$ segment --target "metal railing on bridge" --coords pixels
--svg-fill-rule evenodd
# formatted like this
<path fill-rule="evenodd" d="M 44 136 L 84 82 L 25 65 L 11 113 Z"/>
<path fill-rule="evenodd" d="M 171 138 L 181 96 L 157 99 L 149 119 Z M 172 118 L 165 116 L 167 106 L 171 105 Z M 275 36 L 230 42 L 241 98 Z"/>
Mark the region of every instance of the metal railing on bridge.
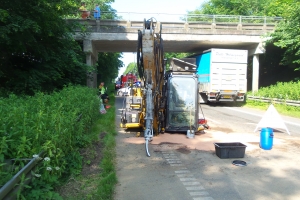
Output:
<path fill-rule="evenodd" d="M 187 14 L 185 14 L 150 13 L 120 12 L 102 12 L 101 16 L 101 20 L 96 20 L 92 17 L 89 19 L 68 19 L 68 21 L 76 21 L 82 24 L 86 25 L 88 31 L 95 32 L 128 32 L 126 33 L 134 32 L 143 27 L 144 20 L 152 19 L 155 26 L 161 24 L 164 30 L 168 29 L 167 32 L 180 34 L 181 33 L 199 34 L 200 33 L 215 30 L 222 34 L 228 34 L 228 30 L 232 34 L 260 35 L 264 33 L 273 31 L 277 23 L 283 19 L 280 17 L 252 16 L 220 15 Z M 177 32 L 173 32 L 175 28 Z"/>

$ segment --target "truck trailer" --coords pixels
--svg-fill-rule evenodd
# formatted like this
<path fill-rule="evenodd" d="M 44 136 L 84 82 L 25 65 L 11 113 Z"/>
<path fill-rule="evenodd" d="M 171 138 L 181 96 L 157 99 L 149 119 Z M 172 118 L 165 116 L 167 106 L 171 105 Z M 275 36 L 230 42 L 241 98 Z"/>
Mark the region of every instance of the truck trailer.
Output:
<path fill-rule="evenodd" d="M 248 50 L 225 49 L 221 49 L 213 48 L 206 51 L 199 55 L 195 55 L 196 61 L 198 79 L 199 87 L 200 103 L 214 102 L 225 101 L 229 102 L 244 101 L 247 90 L 247 68 Z"/>

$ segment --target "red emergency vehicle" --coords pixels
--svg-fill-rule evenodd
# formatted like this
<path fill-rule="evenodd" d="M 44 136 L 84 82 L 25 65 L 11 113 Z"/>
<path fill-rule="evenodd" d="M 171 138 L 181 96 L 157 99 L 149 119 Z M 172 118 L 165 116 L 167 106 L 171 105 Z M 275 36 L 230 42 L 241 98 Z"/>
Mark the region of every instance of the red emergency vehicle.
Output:
<path fill-rule="evenodd" d="M 122 75 L 120 79 L 121 81 L 121 87 L 123 88 L 130 85 L 135 83 L 137 80 L 137 79 L 136 75 L 132 74 L 133 73 L 129 73 L 125 75 Z"/>

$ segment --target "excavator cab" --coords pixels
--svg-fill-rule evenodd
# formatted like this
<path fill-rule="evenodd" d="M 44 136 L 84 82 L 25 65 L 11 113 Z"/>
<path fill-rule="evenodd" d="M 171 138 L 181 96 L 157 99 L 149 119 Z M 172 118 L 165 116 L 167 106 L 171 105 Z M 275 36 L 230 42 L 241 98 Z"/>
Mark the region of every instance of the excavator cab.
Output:
<path fill-rule="evenodd" d="M 166 93 L 165 91 L 167 101 L 166 102 L 166 119 L 165 132 L 185 132 L 188 130 L 192 130 L 196 131 L 198 127 L 198 79 L 196 73 L 196 66 L 197 65 L 193 64 L 194 60 L 187 61 L 180 59 L 172 58 L 170 62 L 171 70 L 167 72 L 166 85 Z"/>
<path fill-rule="evenodd" d="M 195 131 L 197 128 L 198 119 L 197 90 L 197 80 L 196 76 L 186 75 L 188 76 L 178 75 L 173 75 L 168 78 L 167 96 L 166 117 L 167 117 L 166 122 L 166 129 L 165 127 L 166 132 L 185 132 L 190 129 Z"/>

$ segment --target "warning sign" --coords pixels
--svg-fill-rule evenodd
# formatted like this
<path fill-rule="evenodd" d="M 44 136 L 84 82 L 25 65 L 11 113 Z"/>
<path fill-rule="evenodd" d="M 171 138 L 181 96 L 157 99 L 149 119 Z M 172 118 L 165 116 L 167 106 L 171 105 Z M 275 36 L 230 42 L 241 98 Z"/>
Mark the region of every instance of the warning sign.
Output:
<path fill-rule="evenodd" d="M 254 132 L 260 127 L 268 128 L 266 127 L 273 128 L 278 128 L 285 129 L 289 135 L 291 133 L 288 130 L 281 117 L 273 105 L 271 104 L 264 115 L 260 121 L 257 125 L 254 131 Z"/>

